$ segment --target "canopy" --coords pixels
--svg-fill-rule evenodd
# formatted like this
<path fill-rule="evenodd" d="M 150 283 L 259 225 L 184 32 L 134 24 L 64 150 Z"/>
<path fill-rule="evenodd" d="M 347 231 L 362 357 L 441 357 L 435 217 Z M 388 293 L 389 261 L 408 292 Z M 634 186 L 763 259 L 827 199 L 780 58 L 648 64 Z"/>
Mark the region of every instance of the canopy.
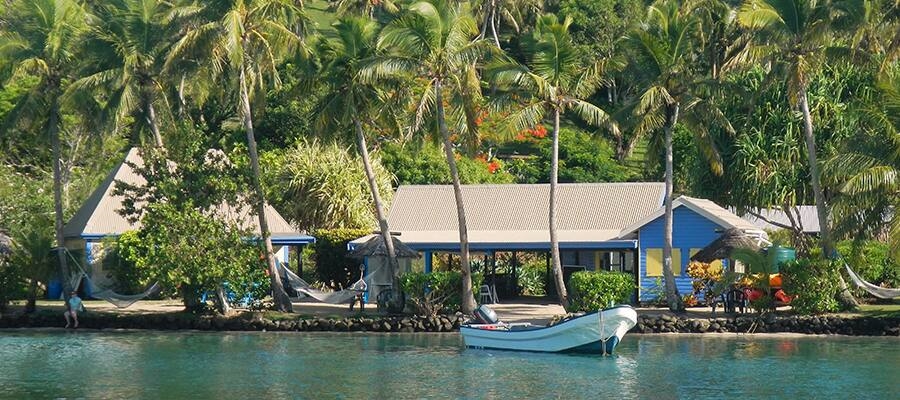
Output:
<path fill-rule="evenodd" d="M 360 258 L 375 256 L 379 256 L 388 257 L 388 252 L 381 234 L 377 234 L 372 236 L 369 240 L 357 246 L 350 254 L 351 257 Z M 395 253 L 398 258 L 420 258 L 419 253 L 406 245 L 395 236 L 391 236 Z"/>
<path fill-rule="evenodd" d="M 691 257 L 691 261 L 698 261 L 707 263 L 722 259 L 726 259 L 730 257 L 733 250 L 737 248 L 745 248 L 758 251 L 761 249 L 756 240 L 739 229 L 733 228 L 727 230 L 718 238 Z"/>

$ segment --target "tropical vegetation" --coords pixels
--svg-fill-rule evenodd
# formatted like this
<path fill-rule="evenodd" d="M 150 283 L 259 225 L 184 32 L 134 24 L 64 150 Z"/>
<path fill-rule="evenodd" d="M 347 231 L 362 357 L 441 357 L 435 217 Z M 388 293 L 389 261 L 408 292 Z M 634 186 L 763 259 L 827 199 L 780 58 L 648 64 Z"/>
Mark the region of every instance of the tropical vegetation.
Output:
<path fill-rule="evenodd" d="M 412 0 L 367 2 L 312 0 L 324 15 L 298 0 L 109 0 L 10 0 L 0 14 L 0 228 L 18 243 L 0 267 L 0 293 L 35 294 L 53 278 L 70 275 L 61 228 L 129 147 L 140 147 L 149 158 L 148 189 L 121 187 L 132 200 L 127 215 L 145 222 L 137 237 L 161 247 L 131 251 L 135 277 L 143 282 L 160 281 L 181 292 L 189 306 L 200 291 L 224 298 L 224 281 L 234 290 L 253 279 L 269 280 L 248 287 L 271 289 L 276 309 L 291 309 L 274 257 L 263 207 L 270 205 L 303 229 L 360 228 L 389 237 L 386 212 L 397 184 L 452 184 L 460 229 L 459 306 L 469 313 L 475 304 L 461 183 L 550 183 L 552 200 L 558 182 L 665 181 L 666 223 L 663 268 L 667 305 L 675 311 L 683 306 L 674 284 L 671 255 L 673 199 L 681 194 L 708 198 L 745 214 L 779 208 L 795 218 L 798 205 L 816 205 L 822 236 L 810 239 L 795 219 L 786 225 L 788 239 L 804 257 L 815 252 L 863 265 L 867 243 L 880 243 L 878 268 L 858 268 L 868 281 L 895 283 L 900 256 L 900 134 L 897 117 L 900 113 L 900 4 L 892 0 L 665 0 L 634 2 L 619 0 L 507 1 Z M 194 235 L 211 253 L 210 232 L 231 240 L 238 258 L 179 258 L 176 251 Z M 216 221 L 208 211 L 223 204 L 252 209 L 261 231 L 258 242 L 236 239 L 250 235 L 244 225 Z M 555 245 L 552 260 L 556 294 L 568 301 Z M 547 216 L 555 244 L 556 201 L 551 201 Z M 825 267 L 811 269 L 817 278 L 842 276 Z M 839 290 L 841 307 L 853 304 L 849 290 Z M 43 249 L 57 251 L 46 269 Z M 395 286 L 404 285 L 394 261 Z M 322 256 L 316 268 L 332 269 Z"/>

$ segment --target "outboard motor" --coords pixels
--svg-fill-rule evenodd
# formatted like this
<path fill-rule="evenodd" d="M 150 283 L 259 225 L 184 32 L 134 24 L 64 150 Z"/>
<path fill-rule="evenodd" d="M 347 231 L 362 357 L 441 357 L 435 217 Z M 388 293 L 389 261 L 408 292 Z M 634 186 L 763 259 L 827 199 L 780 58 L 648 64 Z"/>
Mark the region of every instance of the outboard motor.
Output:
<path fill-rule="evenodd" d="M 474 316 L 476 321 L 481 324 L 495 324 L 499 323 L 499 319 L 495 311 L 490 308 L 486 305 L 481 304 L 474 312 Z"/>

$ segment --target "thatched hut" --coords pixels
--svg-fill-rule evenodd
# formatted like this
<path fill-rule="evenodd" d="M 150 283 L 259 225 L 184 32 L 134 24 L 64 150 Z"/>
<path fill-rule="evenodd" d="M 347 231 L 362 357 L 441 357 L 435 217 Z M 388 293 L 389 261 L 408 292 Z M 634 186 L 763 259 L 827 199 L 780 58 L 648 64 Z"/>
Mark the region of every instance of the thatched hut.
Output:
<path fill-rule="evenodd" d="M 691 261 L 696 261 L 708 263 L 723 259 L 730 259 L 734 249 L 743 248 L 757 250 L 761 250 L 757 240 L 741 230 L 732 228 L 727 230 L 719 237 L 691 257 Z"/>
<path fill-rule="evenodd" d="M 381 234 L 373 234 L 369 239 L 359 244 L 356 244 L 350 253 L 351 257 L 363 259 L 366 270 L 365 275 L 371 275 L 368 282 L 369 288 L 368 302 L 373 302 L 377 299 L 380 292 L 392 286 L 393 278 L 389 266 L 388 252 Z M 419 253 L 405 244 L 395 236 L 391 236 L 401 275 L 411 270 L 411 260 L 420 257 Z"/>

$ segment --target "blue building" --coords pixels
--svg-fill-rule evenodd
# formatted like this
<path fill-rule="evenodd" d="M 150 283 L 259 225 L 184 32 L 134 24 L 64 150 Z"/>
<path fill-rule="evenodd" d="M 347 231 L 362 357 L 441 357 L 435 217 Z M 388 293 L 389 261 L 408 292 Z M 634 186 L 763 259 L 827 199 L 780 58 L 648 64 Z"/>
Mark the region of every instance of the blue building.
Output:
<path fill-rule="evenodd" d="M 103 270 L 103 260 L 105 253 L 103 241 L 109 238 L 114 238 L 127 231 L 140 229 L 140 221 L 133 223 L 118 213 L 122 208 L 123 196 L 114 195 L 115 182 L 119 181 L 138 186 L 146 183 L 144 179 L 134 171 L 130 165 L 144 165 L 138 148 L 131 148 L 122 162 L 112 169 L 104 181 L 95 190 L 64 227 L 65 244 L 68 249 L 85 255 L 79 264 L 89 275 L 93 281 L 101 286 L 108 286 L 111 282 L 107 272 Z M 283 263 L 289 263 L 289 246 L 301 247 L 315 241 L 313 237 L 300 233 L 282 218 L 275 209 L 267 204 L 266 212 L 277 259 Z M 221 207 L 215 212 L 219 217 L 242 225 L 245 229 L 259 233 L 258 219 L 251 211 L 249 206 L 243 207 Z"/>
<path fill-rule="evenodd" d="M 557 229 L 564 275 L 580 270 L 618 271 L 632 274 L 639 288 L 635 296 L 645 302 L 662 274 L 663 213 L 664 183 L 581 183 L 559 185 Z M 488 271 L 498 252 L 511 253 L 513 258 L 523 252 L 549 254 L 549 184 L 512 185 L 463 185 L 462 190 L 467 222 L 470 252 Z M 431 271 L 437 257 L 445 257 L 459 252 L 458 222 L 452 185 L 410 185 L 398 187 L 388 218 L 390 229 L 409 247 L 422 253 L 426 272 Z M 689 257 L 715 239 L 726 229 L 737 228 L 752 234 L 764 234 L 758 228 L 711 201 L 682 196 L 674 201 L 673 265 L 680 294 L 691 293 L 691 280 L 683 273 Z M 350 244 L 360 243 L 369 237 L 363 237 Z M 545 258 L 549 274 L 549 257 Z"/>

